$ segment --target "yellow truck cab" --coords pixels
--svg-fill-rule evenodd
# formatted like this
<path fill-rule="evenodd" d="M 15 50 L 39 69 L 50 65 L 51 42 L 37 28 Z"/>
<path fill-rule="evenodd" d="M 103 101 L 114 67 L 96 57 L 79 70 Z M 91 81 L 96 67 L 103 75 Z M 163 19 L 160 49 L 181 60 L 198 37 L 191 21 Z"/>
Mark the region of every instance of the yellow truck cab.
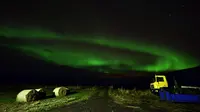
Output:
<path fill-rule="evenodd" d="M 153 81 L 154 82 L 150 83 L 150 88 L 153 93 L 158 93 L 160 89 L 164 87 L 168 87 L 168 83 L 165 75 L 155 75 L 153 79 Z"/>

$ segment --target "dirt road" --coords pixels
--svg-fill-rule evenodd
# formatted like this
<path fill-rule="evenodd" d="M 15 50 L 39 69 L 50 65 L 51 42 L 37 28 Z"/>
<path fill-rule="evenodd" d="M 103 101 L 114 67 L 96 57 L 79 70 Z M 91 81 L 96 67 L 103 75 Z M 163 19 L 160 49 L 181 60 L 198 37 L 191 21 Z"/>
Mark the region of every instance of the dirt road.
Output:
<path fill-rule="evenodd" d="M 51 110 L 50 112 L 139 112 L 142 111 L 138 108 L 133 108 L 135 109 L 131 108 L 125 107 L 121 105 L 114 103 L 112 99 L 108 96 L 108 89 L 104 88 L 100 88 L 95 95 L 94 95 L 89 99 L 86 101 L 78 102 L 78 103 L 67 106 L 64 107 Z"/>

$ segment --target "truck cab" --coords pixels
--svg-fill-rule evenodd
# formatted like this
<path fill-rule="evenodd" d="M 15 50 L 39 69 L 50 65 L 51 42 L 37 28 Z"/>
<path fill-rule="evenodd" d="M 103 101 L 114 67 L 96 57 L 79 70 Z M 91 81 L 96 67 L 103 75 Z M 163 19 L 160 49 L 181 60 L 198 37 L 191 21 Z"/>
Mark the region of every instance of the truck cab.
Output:
<path fill-rule="evenodd" d="M 153 79 L 152 83 L 150 83 L 150 88 L 153 93 L 158 93 L 160 89 L 164 87 L 168 87 L 168 83 L 165 75 L 155 75 Z"/>

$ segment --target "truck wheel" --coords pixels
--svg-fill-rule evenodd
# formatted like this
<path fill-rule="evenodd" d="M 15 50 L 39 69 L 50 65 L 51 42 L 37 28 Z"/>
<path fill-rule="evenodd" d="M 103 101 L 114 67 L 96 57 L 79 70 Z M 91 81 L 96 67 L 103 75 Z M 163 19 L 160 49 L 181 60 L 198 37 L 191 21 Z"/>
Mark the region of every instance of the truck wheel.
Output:
<path fill-rule="evenodd" d="M 155 93 L 156 92 L 152 89 L 150 89 L 151 93 Z"/>
<path fill-rule="evenodd" d="M 159 94 L 155 91 L 156 90 L 151 89 L 151 93 L 155 95 Z"/>

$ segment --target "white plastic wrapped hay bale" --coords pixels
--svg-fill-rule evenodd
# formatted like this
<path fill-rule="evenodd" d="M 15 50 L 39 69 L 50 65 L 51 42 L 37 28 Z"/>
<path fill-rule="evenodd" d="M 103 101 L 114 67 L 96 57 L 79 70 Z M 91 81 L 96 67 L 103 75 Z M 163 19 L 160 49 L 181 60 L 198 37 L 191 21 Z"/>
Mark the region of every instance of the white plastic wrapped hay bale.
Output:
<path fill-rule="evenodd" d="M 38 100 L 43 99 L 46 97 L 46 92 L 43 88 L 39 88 L 34 90 L 38 91 L 37 92 L 37 96 L 38 94 L 37 98 Z"/>
<path fill-rule="evenodd" d="M 33 89 L 26 89 L 28 90 L 23 90 L 20 92 L 18 94 L 16 98 L 16 101 L 19 102 L 28 102 L 35 101 L 37 98 L 37 91 Z"/>
<path fill-rule="evenodd" d="M 63 87 L 58 87 L 54 89 L 53 92 L 56 97 L 59 97 L 66 96 L 68 89 L 69 88 Z"/>

